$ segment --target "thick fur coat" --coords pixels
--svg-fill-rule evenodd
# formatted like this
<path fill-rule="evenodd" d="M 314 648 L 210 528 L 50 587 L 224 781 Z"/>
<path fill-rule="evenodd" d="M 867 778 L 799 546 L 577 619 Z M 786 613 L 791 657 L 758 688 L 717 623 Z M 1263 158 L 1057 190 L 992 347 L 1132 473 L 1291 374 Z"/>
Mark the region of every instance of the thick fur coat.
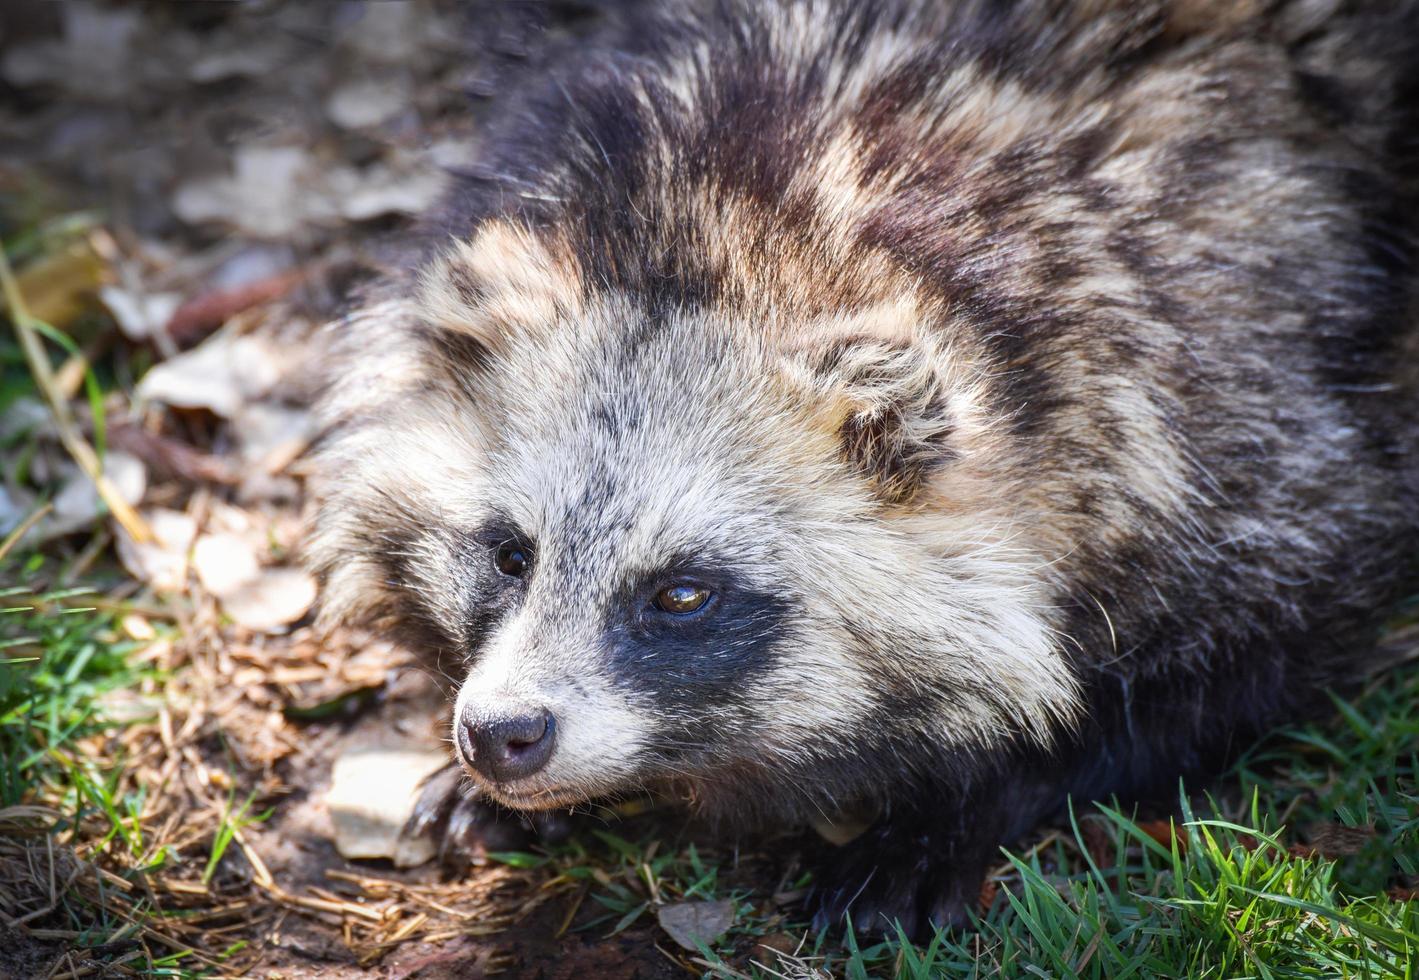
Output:
<path fill-rule="evenodd" d="M 519 779 L 477 778 L 485 796 L 517 808 L 558 807 L 655 786 L 741 821 L 823 819 L 865 809 L 875 820 L 818 878 L 817 911 L 872 926 L 960 921 L 997 851 L 1075 797 L 1165 795 L 1274 724 L 1299 717 L 1364 668 L 1378 616 L 1405 585 L 1415 553 L 1419 182 L 1419 3 L 1392 3 L 728 0 L 667 5 L 577 52 L 507 103 L 470 171 L 430 221 L 428 254 L 338 326 L 342 350 L 329 400 L 324 501 L 312 552 L 325 580 L 328 615 L 383 620 L 460 665 L 455 733 L 514 701 L 551 712 L 557 741 L 545 768 Z M 683 582 L 711 597 L 691 615 L 665 614 L 655 597 Z M 481 750 L 454 738 L 467 765 Z"/>

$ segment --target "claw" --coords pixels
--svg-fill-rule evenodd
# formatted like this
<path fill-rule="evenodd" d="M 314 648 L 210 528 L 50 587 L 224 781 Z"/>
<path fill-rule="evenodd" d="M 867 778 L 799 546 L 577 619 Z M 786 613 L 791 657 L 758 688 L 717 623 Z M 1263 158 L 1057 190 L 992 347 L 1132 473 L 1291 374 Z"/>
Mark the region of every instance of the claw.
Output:
<path fill-rule="evenodd" d="M 454 805 L 462 796 L 463 773 L 457 765 L 451 764 L 431 775 L 424 783 L 412 814 L 402 830 L 402 834 L 406 839 L 432 835 L 440 825 L 446 821 Z"/>
<path fill-rule="evenodd" d="M 531 815 L 532 828 L 542 843 L 549 844 L 558 844 L 568 839 L 574 830 L 575 822 L 569 813 L 558 811 L 545 811 Z"/>
<path fill-rule="evenodd" d="M 892 836 L 884 832 L 867 847 L 836 850 L 832 861 L 821 868 L 819 882 L 810 896 L 810 907 L 815 907 L 812 922 L 815 929 L 841 929 L 848 918 L 856 935 L 889 938 L 897 936 L 899 927 L 913 941 L 928 937 L 938 928 L 970 926 L 969 902 L 974 901 L 985 873 L 985 860 L 963 860 L 958 854 L 947 860 L 931 853 L 929 841 L 903 848 L 891 848 Z"/>
<path fill-rule="evenodd" d="M 574 825 L 569 815 L 561 812 L 543 812 L 521 816 L 485 799 L 477 788 L 469 785 L 461 767 L 451 764 L 426 780 L 412 814 L 401 833 L 407 838 L 427 836 L 438 839 L 440 862 L 456 871 L 484 862 L 489 852 L 523 850 L 535 839 L 543 843 L 558 843 L 570 836 Z"/>

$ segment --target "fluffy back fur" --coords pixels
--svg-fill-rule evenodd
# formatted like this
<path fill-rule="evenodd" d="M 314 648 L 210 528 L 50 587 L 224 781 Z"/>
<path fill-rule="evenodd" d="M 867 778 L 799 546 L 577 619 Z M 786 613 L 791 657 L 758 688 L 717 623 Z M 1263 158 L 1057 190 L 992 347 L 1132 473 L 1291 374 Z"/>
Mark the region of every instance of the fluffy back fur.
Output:
<path fill-rule="evenodd" d="M 957 918 L 974 868 L 1066 797 L 1164 789 L 1359 671 L 1377 614 L 1405 582 L 1416 544 L 1416 195 L 1419 191 L 1419 8 L 1414 3 L 1048 2 L 724 2 L 679 4 L 591 46 L 510 105 L 490 132 L 482 161 L 431 219 L 430 256 L 339 326 L 344 351 L 327 404 L 326 495 L 313 548 L 331 617 L 379 616 L 467 664 L 459 711 L 502 697 L 538 700 L 558 716 L 558 749 L 546 772 L 488 792 L 512 806 L 554 806 L 659 782 L 729 815 L 803 818 L 866 802 L 882 816 L 820 893 L 830 915 L 852 902 L 908 919 Z M 713 588 L 717 608 L 691 622 L 662 622 L 644 611 L 655 586 L 688 578 Z M 511 539 L 534 554 L 532 574 L 511 585 L 491 569 L 490 550 Z"/>

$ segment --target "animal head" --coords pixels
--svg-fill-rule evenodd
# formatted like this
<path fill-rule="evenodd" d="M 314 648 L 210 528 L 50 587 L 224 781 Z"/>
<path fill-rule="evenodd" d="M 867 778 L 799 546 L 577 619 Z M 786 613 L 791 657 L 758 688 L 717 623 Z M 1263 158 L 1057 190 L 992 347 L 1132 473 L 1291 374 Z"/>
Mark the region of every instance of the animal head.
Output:
<path fill-rule="evenodd" d="M 756 775 L 776 774 L 803 810 L 866 794 L 924 764 L 920 745 L 947 752 L 1024 735 L 1042 740 L 1073 709 L 1075 690 L 1041 610 L 1044 594 L 1035 559 L 1017 543 L 985 461 L 1001 436 L 982 400 L 982 367 L 935 342 L 925 323 L 941 313 L 910 295 L 804 317 L 779 309 L 707 304 L 651 307 L 629 294 L 593 287 L 557 242 L 497 221 L 429 266 L 418 289 L 350 319 L 342 374 L 327 405 L 336 425 L 325 455 L 326 491 L 314 552 L 325 577 L 327 614 L 388 616 L 459 665 L 452 737 L 458 757 L 491 796 L 512 807 L 554 807 L 658 783 L 676 784 L 705 800 Z"/>

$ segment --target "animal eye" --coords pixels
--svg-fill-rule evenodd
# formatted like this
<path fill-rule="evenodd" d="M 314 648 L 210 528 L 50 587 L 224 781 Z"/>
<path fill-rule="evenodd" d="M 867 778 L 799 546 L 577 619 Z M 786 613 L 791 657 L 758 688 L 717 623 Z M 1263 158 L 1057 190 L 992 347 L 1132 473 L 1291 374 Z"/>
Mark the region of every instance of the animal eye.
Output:
<path fill-rule="evenodd" d="M 530 564 L 530 556 L 527 550 L 513 542 L 504 542 L 497 549 L 494 555 L 494 564 L 497 570 L 503 575 L 514 578 L 520 578 L 525 575 Z"/>
<path fill-rule="evenodd" d="M 698 586 L 686 584 L 678 584 L 659 590 L 654 599 L 654 605 L 662 611 L 677 615 L 684 615 L 695 612 L 702 608 L 712 596 L 711 592 Z"/>

